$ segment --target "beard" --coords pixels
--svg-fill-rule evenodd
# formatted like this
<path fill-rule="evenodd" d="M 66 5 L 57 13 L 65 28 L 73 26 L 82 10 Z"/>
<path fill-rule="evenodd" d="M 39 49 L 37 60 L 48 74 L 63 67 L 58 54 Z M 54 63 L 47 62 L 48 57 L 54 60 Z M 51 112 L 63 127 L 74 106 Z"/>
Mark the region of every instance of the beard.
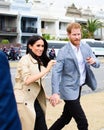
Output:
<path fill-rule="evenodd" d="M 79 46 L 80 44 L 80 39 L 74 39 L 76 40 L 70 39 L 71 43 L 75 46 Z"/>

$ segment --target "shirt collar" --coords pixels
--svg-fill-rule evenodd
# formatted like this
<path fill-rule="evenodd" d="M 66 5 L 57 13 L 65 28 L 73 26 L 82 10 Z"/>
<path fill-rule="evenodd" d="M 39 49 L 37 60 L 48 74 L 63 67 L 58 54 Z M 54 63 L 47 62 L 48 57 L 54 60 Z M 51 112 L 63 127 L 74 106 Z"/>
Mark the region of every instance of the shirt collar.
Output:
<path fill-rule="evenodd" d="M 78 51 L 76 46 L 74 46 L 70 41 L 70 44 L 73 50 Z M 79 49 L 81 45 L 80 43 L 79 47 Z"/>

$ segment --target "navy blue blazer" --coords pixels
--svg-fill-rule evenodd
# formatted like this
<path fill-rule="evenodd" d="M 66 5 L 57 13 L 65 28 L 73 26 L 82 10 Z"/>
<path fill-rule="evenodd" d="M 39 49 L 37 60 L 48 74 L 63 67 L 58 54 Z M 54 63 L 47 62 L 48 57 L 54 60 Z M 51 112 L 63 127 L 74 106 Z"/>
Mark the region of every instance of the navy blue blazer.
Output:
<path fill-rule="evenodd" d="M 5 52 L 4 54 L 1 50 L 0 52 L 0 130 L 22 130 L 20 121 L 19 116 L 17 111 L 17 107 L 13 91 L 13 88 L 11 80 L 10 69 L 8 61 L 6 57 Z"/>

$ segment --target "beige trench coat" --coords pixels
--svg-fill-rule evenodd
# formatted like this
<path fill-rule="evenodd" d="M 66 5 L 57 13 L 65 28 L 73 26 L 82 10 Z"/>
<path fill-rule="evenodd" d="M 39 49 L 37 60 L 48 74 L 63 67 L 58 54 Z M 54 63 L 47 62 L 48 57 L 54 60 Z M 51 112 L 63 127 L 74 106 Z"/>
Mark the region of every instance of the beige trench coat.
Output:
<path fill-rule="evenodd" d="M 41 87 L 40 83 L 40 79 L 29 85 L 25 85 L 24 82 L 28 76 L 37 74 L 38 73 L 39 73 L 38 65 L 36 60 L 31 57 L 32 56 L 28 54 L 24 56 L 20 59 L 20 60 L 17 67 L 17 70 L 16 74 L 15 81 L 14 91 L 17 103 L 19 115 L 21 120 L 22 126 L 22 130 L 34 130 L 34 127 L 36 115 L 34 108 L 34 102 L 36 98 L 37 98 L 45 114 L 46 108 L 46 100 L 45 95 L 44 88 Z M 45 76 L 41 79 L 42 86 L 44 86 Z M 41 67 L 41 70 L 45 68 L 43 67 Z"/>

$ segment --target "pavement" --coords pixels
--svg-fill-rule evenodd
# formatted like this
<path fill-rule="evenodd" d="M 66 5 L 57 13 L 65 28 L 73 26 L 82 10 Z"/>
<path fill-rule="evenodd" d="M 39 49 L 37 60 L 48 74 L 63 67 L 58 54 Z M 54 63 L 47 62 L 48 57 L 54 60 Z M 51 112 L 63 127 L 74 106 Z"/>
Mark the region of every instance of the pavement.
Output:
<path fill-rule="evenodd" d="M 9 61 L 10 67 L 11 68 L 16 68 L 17 66 L 18 61 Z"/>

